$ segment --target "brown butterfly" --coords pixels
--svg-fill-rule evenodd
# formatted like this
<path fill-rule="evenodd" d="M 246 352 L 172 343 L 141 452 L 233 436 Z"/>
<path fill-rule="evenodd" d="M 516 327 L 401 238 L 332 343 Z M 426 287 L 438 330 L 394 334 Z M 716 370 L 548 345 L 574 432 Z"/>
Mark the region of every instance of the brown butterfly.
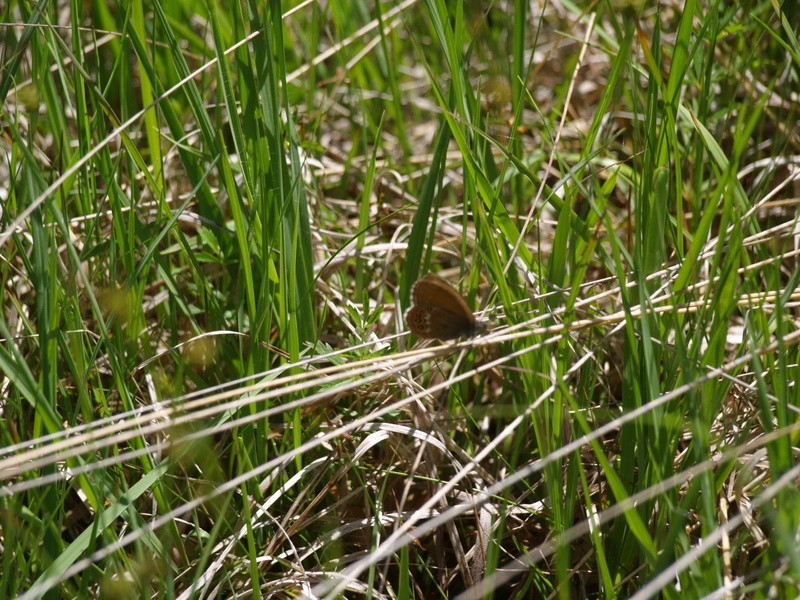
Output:
<path fill-rule="evenodd" d="M 472 336 L 486 329 L 486 324 L 476 320 L 474 314 L 460 294 L 448 283 L 437 275 L 429 274 L 416 282 L 413 288 L 413 305 L 406 313 L 406 322 L 412 333 L 421 338 L 430 339 L 448 340 L 464 336 Z"/>

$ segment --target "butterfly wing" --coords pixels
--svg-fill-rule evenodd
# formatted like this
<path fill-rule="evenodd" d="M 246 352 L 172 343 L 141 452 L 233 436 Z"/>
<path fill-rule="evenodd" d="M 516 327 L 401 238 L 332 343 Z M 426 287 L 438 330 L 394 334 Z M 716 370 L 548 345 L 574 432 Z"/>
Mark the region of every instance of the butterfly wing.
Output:
<path fill-rule="evenodd" d="M 406 320 L 412 332 L 421 337 L 446 340 L 473 334 L 475 330 L 475 319 L 473 313 L 459 293 L 443 279 L 433 274 L 430 274 L 416 282 L 413 291 L 414 305 L 406 315 Z"/>

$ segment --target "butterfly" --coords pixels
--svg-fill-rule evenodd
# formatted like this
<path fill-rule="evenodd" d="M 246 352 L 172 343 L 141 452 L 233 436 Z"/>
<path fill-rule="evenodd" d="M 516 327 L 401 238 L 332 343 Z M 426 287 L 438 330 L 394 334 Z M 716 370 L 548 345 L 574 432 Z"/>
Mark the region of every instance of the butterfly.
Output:
<path fill-rule="evenodd" d="M 407 324 L 413 334 L 421 338 L 430 339 L 448 340 L 464 336 L 472 336 L 486 329 L 486 324 L 476 319 L 472 311 L 458 292 L 448 282 L 436 275 L 430 274 L 416 281 L 413 288 L 413 305 L 407 312 L 405 316 Z"/>

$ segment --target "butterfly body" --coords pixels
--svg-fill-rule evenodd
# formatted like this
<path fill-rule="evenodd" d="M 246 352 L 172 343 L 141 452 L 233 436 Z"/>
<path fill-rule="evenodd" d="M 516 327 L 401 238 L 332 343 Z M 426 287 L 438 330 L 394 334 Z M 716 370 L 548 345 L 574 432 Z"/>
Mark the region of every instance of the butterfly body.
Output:
<path fill-rule="evenodd" d="M 485 328 L 484 324 L 476 320 L 474 314 L 465 301 L 455 289 L 441 277 L 429 274 L 416 282 L 413 289 L 413 305 L 406 314 L 406 321 L 412 333 L 420 338 L 445 340 L 474 335 Z"/>

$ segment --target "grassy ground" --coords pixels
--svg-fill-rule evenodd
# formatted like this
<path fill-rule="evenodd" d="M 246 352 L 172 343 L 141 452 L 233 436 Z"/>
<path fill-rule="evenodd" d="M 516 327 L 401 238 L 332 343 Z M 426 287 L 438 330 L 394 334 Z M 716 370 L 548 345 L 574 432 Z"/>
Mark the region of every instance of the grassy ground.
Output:
<path fill-rule="evenodd" d="M 800 593 L 800 506 L 798 452 L 797 202 L 800 189 L 800 8 L 792 1 L 447 2 L 443 0 L 307 2 L 295 7 L 277 2 L 10 2 L 0 5 L 0 203 L 0 270 L 3 298 L 0 319 L 0 598 L 790 598 Z M 475 338 L 439 345 L 408 336 L 403 317 L 414 281 L 432 271 L 457 286 L 491 331 Z"/>

